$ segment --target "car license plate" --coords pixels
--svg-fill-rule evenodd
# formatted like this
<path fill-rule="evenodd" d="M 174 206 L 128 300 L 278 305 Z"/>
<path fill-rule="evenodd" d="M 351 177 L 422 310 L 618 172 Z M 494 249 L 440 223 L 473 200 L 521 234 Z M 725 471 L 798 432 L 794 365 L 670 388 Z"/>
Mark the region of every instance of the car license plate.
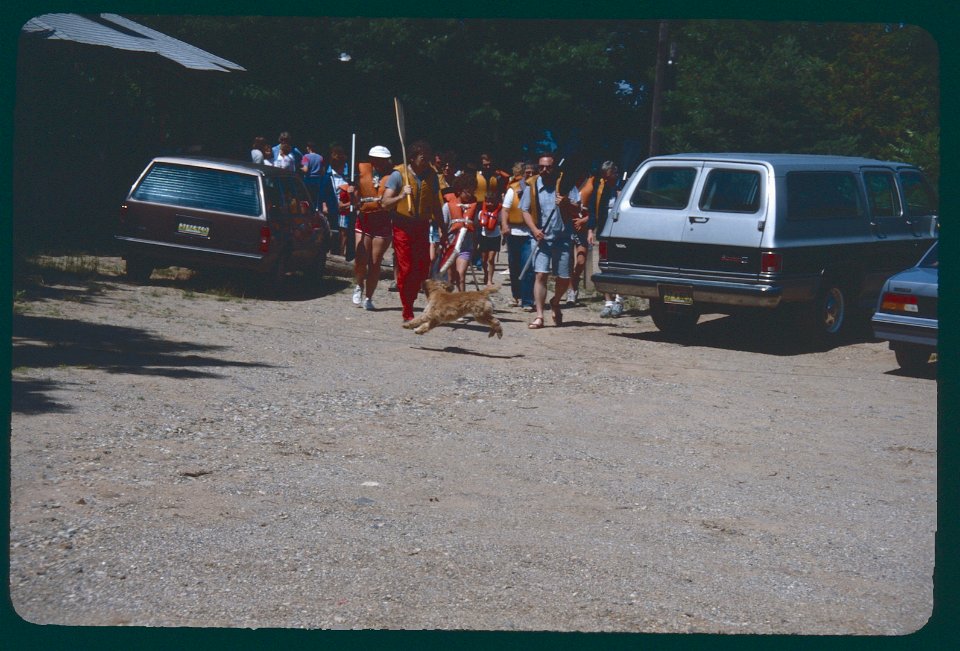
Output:
<path fill-rule="evenodd" d="M 694 305 L 692 286 L 676 286 L 660 285 L 660 294 L 662 299 L 665 304 L 669 304 L 689 306 Z"/>
<path fill-rule="evenodd" d="M 205 238 L 209 238 L 210 234 L 210 224 L 204 221 L 195 219 L 187 219 L 181 218 L 178 220 L 177 231 L 180 234 Z"/>

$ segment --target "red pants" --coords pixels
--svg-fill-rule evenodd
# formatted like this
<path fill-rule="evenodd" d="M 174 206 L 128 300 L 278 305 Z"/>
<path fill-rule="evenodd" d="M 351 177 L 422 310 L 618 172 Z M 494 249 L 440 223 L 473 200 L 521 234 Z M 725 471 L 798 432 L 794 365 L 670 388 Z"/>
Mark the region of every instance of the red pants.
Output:
<path fill-rule="evenodd" d="M 404 320 L 413 319 L 413 305 L 424 281 L 429 277 L 430 258 L 429 253 L 429 222 L 425 220 L 415 220 L 398 216 L 394 218 L 393 235 L 394 259 L 396 282 L 403 308 L 402 315 Z"/>

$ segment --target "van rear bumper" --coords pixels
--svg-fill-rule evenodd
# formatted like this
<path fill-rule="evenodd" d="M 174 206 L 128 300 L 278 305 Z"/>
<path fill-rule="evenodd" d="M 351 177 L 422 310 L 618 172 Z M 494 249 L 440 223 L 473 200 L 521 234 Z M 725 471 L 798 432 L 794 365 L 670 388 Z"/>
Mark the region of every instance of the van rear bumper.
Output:
<path fill-rule="evenodd" d="M 812 290 L 803 291 L 798 288 L 789 288 L 779 283 L 739 282 L 723 280 L 708 280 L 677 275 L 655 275 L 651 274 L 619 273 L 611 271 L 603 271 L 592 276 L 592 281 L 598 290 L 607 293 L 641 297 L 651 299 L 660 299 L 662 286 L 681 287 L 691 288 L 694 303 L 771 308 L 778 306 L 787 294 L 813 294 Z"/>

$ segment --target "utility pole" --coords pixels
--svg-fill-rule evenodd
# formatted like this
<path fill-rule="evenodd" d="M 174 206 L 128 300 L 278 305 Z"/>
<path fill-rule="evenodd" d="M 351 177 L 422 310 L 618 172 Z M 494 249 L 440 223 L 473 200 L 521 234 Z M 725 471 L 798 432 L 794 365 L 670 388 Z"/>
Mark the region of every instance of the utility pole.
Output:
<path fill-rule="evenodd" d="M 665 84 L 669 34 L 668 22 L 664 20 L 659 22 L 659 28 L 656 61 L 654 85 L 653 89 L 649 155 L 654 156 L 660 153 L 660 135 L 663 88 Z"/>

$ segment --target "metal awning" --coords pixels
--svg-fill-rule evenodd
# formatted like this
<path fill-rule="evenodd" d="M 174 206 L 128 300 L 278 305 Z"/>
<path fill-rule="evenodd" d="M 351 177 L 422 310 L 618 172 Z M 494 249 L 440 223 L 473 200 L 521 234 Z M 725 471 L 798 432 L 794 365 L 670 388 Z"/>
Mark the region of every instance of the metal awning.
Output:
<path fill-rule="evenodd" d="M 115 14 L 103 13 L 94 18 L 89 18 L 76 14 L 45 14 L 31 19 L 22 28 L 22 32 L 50 40 L 61 40 L 93 45 L 105 46 L 124 50 L 155 53 L 191 69 L 227 72 L 232 71 L 245 71 L 244 67 Z"/>

